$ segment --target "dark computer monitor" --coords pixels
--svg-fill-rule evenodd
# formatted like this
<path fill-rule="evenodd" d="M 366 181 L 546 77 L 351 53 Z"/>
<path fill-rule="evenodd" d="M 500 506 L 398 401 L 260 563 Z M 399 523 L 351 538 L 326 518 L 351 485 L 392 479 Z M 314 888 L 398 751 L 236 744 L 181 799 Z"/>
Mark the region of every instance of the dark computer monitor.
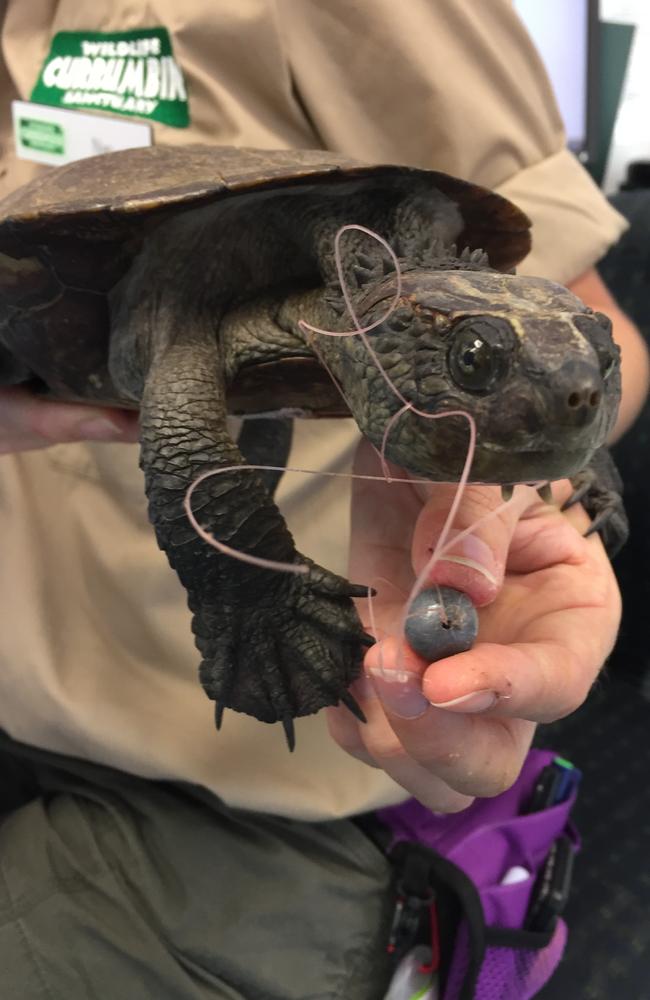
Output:
<path fill-rule="evenodd" d="M 599 0 L 514 0 L 515 6 L 540 52 L 553 86 L 566 129 L 569 147 L 584 161 L 590 160 L 596 153 L 595 118 L 597 97 L 597 69 Z"/>

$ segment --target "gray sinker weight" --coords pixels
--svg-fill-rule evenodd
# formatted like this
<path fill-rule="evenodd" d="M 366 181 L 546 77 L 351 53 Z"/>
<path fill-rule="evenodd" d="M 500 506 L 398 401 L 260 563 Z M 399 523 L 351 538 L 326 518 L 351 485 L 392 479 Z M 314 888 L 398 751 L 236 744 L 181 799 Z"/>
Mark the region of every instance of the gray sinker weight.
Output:
<path fill-rule="evenodd" d="M 412 601 L 405 624 L 405 634 L 407 642 L 415 652 L 430 662 L 468 650 L 474 645 L 478 632 L 478 618 L 475 607 L 467 595 L 452 588 L 442 586 L 424 589 Z"/>

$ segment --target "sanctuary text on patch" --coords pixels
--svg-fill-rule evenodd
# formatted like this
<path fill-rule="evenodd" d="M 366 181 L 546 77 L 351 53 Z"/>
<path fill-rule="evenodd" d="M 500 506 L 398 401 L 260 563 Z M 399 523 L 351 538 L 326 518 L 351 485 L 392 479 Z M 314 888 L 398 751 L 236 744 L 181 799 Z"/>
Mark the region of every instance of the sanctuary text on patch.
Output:
<path fill-rule="evenodd" d="M 50 49 L 30 97 L 34 103 L 70 109 L 102 110 L 114 114 L 135 116 L 160 122 L 173 127 L 186 127 L 189 123 L 188 97 L 182 70 L 174 58 L 170 36 L 166 28 L 148 28 L 123 32 L 59 32 L 53 37 Z"/>

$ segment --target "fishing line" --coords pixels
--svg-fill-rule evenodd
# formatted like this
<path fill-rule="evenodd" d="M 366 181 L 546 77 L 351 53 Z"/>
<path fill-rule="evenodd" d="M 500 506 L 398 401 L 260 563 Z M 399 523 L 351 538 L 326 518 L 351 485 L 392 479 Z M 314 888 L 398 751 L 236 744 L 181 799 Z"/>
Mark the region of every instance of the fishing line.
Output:
<path fill-rule="evenodd" d="M 348 405 L 345 394 L 316 344 L 314 335 L 343 338 L 356 336 L 361 339 L 372 361 L 394 395 L 403 405 L 390 419 L 384 431 L 381 449 L 376 449 L 384 475 L 378 476 L 261 465 L 234 465 L 208 470 L 197 477 L 187 489 L 183 503 L 188 520 L 201 539 L 223 554 L 254 566 L 302 575 L 310 572 L 308 564 L 282 562 L 268 559 L 238 550 L 220 541 L 199 524 L 192 510 L 191 499 L 197 487 L 211 477 L 236 471 L 276 471 L 390 483 L 430 484 L 431 480 L 395 477 L 390 474 L 385 455 L 389 436 L 402 415 L 409 411 L 426 420 L 436 420 L 448 417 L 460 416 L 468 422 L 468 447 L 452 503 L 430 557 L 418 575 L 406 600 L 401 625 L 402 651 L 404 642 L 404 627 L 411 602 L 431 576 L 434 566 L 442 560 L 461 561 L 461 557 L 455 557 L 447 552 L 474 531 L 476 527 L 500 513 L 510 501 L 505 501 L 449 540 L 449 534 L 469 478 L 476 445 L 476 426 L 472 415 L 462 409 L 432 413 L 420 410 L 405 398 L 383 367 L 367 335 L 390 318 L 400 301 L 402 290 L 402 279 L 398 257 L 386 240 L 372 230 L 358 224 L 346 224 L 337 231 L 334 243 L 334 256 L 338 280 L 346 307 L 355 328 L 344 331 L 335 331 L 319 328 L 300 319 L 299 326 L 307 335 L 310 343 Z M 344 233 L 357 230 L 377 241 L 388 253 L 395 269 L 396 291 L 386 312 L 366 327 L 360 323 L 344 273 L 341 244 Z M 368 591 L 370 625 L 374 638 L 378 639 L 371 587 Z M 473 564 L 471 568 L 490 576 L 479 564 Z M 379 669 L 384 672 L 382 661 Z"/>

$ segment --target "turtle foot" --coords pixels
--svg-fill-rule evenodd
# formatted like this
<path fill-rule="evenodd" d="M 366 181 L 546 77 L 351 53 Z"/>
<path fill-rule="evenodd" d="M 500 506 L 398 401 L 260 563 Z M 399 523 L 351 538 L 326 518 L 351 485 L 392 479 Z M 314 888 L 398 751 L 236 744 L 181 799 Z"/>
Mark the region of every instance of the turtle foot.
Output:
<path fill-rule="evenodd" d="M 373 641 L 363 630 L 350 597 L 368 594 L 367 588 L 352 585 L 342 578 L 298 557 L 310 570 L 305 574 L 282 578 L 280 586 L 270 587 L 263 604 L 238 606 L 195 607 L 194 629 L 203 658 L 200 668 L 200 680 L 208 696 L 216 702 L 215 721 L 220 728 L 225 708 L 245 713 L 265 722 L 282 722 L 290 750 L 295 743 L 292 719 L 317 712 L 324 707 L 343 703 L 363 722 L 363 714 L 347 689 L 360 672 L 364 651 Z"/>
<path fill-rule="evenodd" d="M 609 556 L 613 558 L 627 541 L 629 531 L 628 522 L 622 499 L 622 482 L 610 453 L 604 446 L 596 452 L 588 466 L 577 475 L 570 480 L 575 490 L 562 507 L 563 512 L 580 501 L 593 521 L 584 536 L 598 532 Z"/>

